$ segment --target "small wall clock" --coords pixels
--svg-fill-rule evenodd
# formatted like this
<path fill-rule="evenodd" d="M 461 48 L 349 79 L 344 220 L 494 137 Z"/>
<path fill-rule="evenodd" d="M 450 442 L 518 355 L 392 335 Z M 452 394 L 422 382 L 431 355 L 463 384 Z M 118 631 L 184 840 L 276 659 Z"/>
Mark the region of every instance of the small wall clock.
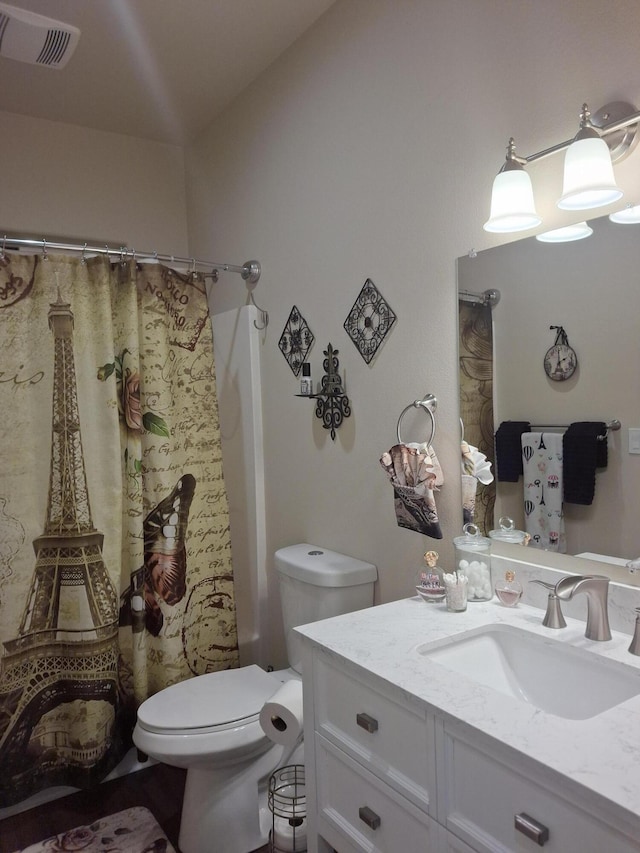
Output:
<path fill-rule="evenodd" d="M 563 381 L 568 379 L 572 376 L 576 369 L 578 362 L 576 353 L 569 344 L 567 334 L 562 326 L 549 326 L 550 330 L 556 330 L 556 338 L 554 343 L 547 351 L 544 357 L 544 368 L 547 375 L 552 381 Z"/>

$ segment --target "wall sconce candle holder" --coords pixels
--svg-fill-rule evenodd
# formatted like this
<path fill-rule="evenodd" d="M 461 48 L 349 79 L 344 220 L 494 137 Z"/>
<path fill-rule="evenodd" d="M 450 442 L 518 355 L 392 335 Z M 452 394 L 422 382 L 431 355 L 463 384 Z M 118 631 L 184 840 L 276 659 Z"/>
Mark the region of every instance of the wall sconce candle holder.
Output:
<path fill-rule="evenodd" d="M 329 343 L 323 353 L 325 357 L 323 363 L 324 374 L 321 381 L 319 393 L 308 395 L 300 395 L 316 401 L 315 415 L 322 421 L 324 428 L 330 431 L 331 439 L 335 440 L 337 430 L 342 424 L 344 419 L 351 415 L 351 408 L 349 399 L 345 393 L 339 373 L 338 351 Z"/>

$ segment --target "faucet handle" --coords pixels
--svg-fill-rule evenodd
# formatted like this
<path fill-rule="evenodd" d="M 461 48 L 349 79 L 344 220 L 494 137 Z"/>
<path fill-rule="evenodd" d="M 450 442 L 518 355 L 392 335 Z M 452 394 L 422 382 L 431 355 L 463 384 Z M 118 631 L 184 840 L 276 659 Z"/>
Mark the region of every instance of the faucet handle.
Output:
<path fill-rule="evenodd" d="M 556 591 L 555 590 L 555 586 L 557 585 L 537 579 L 533 579 L 528 582 L 540 585 L 550 590 Z"/>
<path fill-rule="evenodd" d="M 629 652 L 634 655 L 640 655 L 640 606 L 635 608 L 636 615 L 635 628 L 633 637 L 630 645 L 628 648 Z"/>
<path fill-rule="evenodd" d="M 561 608 L 560 601 L 556 592 L 556 585 L 537 579 L 533 579 L 528 582 L 540 585 L 549 590 L 547 605 L 547 609 L 542 624 L 546 627 L 554 629 L 560 629 L 566 627 L 566 623 Z"/>

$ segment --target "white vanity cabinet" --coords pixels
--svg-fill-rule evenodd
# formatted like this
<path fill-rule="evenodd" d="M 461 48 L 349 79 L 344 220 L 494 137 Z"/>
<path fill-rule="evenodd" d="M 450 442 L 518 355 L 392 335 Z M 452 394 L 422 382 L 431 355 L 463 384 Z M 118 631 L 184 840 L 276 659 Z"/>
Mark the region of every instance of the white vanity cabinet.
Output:
<path fill-rule="evenodd" d="M 321 644 L 306 641 L 303 668 L 305 715 L 305 749 L 309 853 L 427 853 L 532 853 L 541 849 L 548 853 L 640 853 L 640 840 L 618 815 L 590 793 L 582 797 L 579 790 L 520 754 L 447 714 L 438 712 L 376 675 L 374 658 L 368 671 L 327 651 Z M 516 829 L 516 819 L 533 833 L 539 824 L 541 844 Z"/>
<path fill-rule="evenodd" d="M 418 706 L 405 702 L 379 680 L 362 679 L 362 674 L 347 665 L 339 665 L 321 650 L 316 650 L 302 663 L 305 674 L 305 763 L 309 755 L 307 791 L 309 830 L 322 836 L 316 848 L 312 839 L 308 850 L 328 851 L 334 848 L 341 853 L 360 853 L 364 851 L 392 851 L 406 853 L 438 853 L 440 830 L 432 816 L 435 785 L 434 719 Z"/>

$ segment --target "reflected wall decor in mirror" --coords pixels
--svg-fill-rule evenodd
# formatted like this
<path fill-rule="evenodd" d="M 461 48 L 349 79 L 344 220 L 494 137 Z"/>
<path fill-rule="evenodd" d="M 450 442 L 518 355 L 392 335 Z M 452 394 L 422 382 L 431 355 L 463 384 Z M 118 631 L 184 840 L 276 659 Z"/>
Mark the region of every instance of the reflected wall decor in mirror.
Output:
<path fill-rule="evenodd" d="M 566 548 L 568 554 L 588 552 L 630 559 L 640 555 L 640 449 L 630 453 L 630 430 L 640 429 L 640 225 L 614 224 L 605 216 L 589 222 L 594 233 L 587 239 L 557 244 L 545 243 L 531 237 L 457 259 L 458 295 L 498 291 L 501 297 L 488 309 L 493 340 L 493 407 L 486 400 L 486 409 L 491 408 L 495 430 L 502 421 L 528 421 L 534 430 L 584 421 L 621 421 L 622 429 L 608 432 L 608 466 L 597 470 L 594 499 L 591 505 L 564 504 Z M 544 355 L 555 340 L 551 326 L 563 326 L 578 357 L 578 366 L 569 378 L 561 382 L 550 379 L 544 368 Z M 496 481 L 495 518 L 508 514 L 524 529 L 523 477 L 516 482 Z M 461 382 L 461 418 L 468 407 L 468 395 Z M 468 331 L 460 322 L 461 363 Z"/>

